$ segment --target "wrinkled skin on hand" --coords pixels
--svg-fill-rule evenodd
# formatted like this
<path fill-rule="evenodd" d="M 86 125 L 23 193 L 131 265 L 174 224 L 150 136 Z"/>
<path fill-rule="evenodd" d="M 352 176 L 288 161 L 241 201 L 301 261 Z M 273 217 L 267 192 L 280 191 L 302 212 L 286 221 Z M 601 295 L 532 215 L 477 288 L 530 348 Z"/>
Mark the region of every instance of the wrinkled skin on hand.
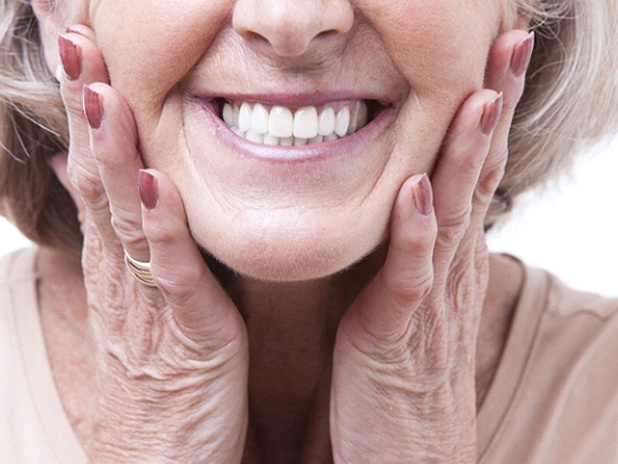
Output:
<path fill-rule="evenodd" d="M 73 195 L 79 205 L 85 241 L 82 261 L 91 322 L 96 341 L 97 406 L 92 413 L 93 430 L 88 453 L 93 462 L 149 462 L 165 458 L 176 462 L 238 462 L 242 455 L 247 426 L 247 387 L 248 353 L 246 329 L 238 311 L 207 267 L 188 230 L 181 199 L 162 173 L 142 174 L 150 188 L 149 192 L 158 196 L 158 209 L 141 208 L 136 182 L 142 163 L 137 148 L 137 134 L 130 110 L 109 85 L 103 58 L 95 46 L 90 29 L 79 26 L 58 39 L 65 66 L 76 63 L 83 68 L 75 80 L 66 72 L 62 79 L 62 93 L 69 117 L 71 143 L 68 155 L 68 170 Z M 126 269 L 123 249 L 138 260 L 151 261 L 158 288 L 142 286 Z M 83 85 L 91 85 L 84 90 L 85 106 L 91 110 L 83 112 L 82 91 Z M 157 277 L 163 268 L 165 277 Z"/>
<path fill-rule="evenodd" d="M 435 196 L 423 215 L 422 182 L 411 178 L 401 189 L 394 210 L 388 256 L 382 269 L 361 293 L 340 324 L 335 350 L 331 402 L 331 422 L 335 462 L 435 462 L 468 463 L 476 461 L 476 417 L 475 364 L 478 328 L 489 276 L 488 255 L 483 222 L 492 197 L 503 175 L 508 154 L 507 139 L 514 109 L 522 94 L 525 76 L 520 62 L 528 63 L 533 39 L 523 31 L 514 31 L 501 36 L 494 44 L 488 70 L 488 90 L 477 92 L 465 101 L 452 124 L 431 179 Z"/>
<path fill-rule="evenodd" d="M 59 43 L 65 69 L 61 90 L 68 111 L 71 141 L 67 165 L 71 191 L 79 207 L 84 235 L 83 266 L 91 322 L 96 341 L 97 407 L 92 411 L 93 431 L 88 453 L 93 462 L 143 462 L 152 461 L 230 463 L 242 461 L 248 425 L 248 335 L 241 315 L 205 263 L 189 231 L 180 196 L 166 175 L 156 170 L 143 171 L 133 116 L 121 96 L 110 87 L 105 66 L 91 30 L 79 25 L 61 36 Z M 512 31 L 499 37 L 491 51 L 486 89 L 471 94 L 456 114 L 431 177 L 414 175 L 402 185 L 393 209 L 388 254 L 384 265 L 358 296 L 339 324 L 334 353 L 330 411 L 330 432 L 334 463 L 472 462 L 476 460 L 474 364 L 478 326 L 488 279 L 488 257 L 482 221 L 504 171 L 507 155 L 507 138 L 515 107 L 523 91 L 524 71 L 518 63 L 529 58 L 530 39 L 524 31 Z M 135 280 L 124 263 L 124 250 L 137 259 L 151 262 L 156 287 L 146 287 Z M 55 161 L 57 173 L 65 165 Z"/>

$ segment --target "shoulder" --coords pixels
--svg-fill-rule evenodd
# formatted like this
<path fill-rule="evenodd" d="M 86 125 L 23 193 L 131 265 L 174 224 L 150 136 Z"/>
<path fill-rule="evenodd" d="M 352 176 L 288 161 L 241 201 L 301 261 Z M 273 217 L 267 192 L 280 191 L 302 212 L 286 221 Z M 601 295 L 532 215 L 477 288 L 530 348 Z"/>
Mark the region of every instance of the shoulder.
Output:
<path fill-rule="evenodd" d="M 529 463 L 568 462 L 596 463 L 601 462 L 618 462 L 618 442 L 615 437 L 618 426 L 618 328 L 618 299 L 607 298 L 569 288 L 548 272 L 526 267 L 526 277 L 505 351 L 488 400 L 481 410 L 480 434 L 483 454 L 482 462 L 525 462 Z"/>
<path fill-rule="evenodd" d="M 38 253 L 37 248 L 25 248 L 10 253 L 0 257 L 0 317 L 5 318 L 12 312 L 11 308 L 22 307 L 26 304 L 35 301 L 37 276 L 36 271 L 36 260 Z"/>
<path fill-rule="evenodd" d="M 38 249 L 33 247 L 20 249 L 4 255 L 0 257 L 0 286 L 5 287 L 12 287 L 26 281 L 31 281 L 36 279 L 36 260 L 38 253 Z"/>
<path fill-rule="evenodd" d="M 618 357 L 618 298 L 606 298 L 598 295 L 569 288 L 556 277 L 546 272 L 529 268 L 524 300 L 526 307 L 520 306 L 519 310 L 537 314 L 537 319 L 530 349 L 530 368 L 536 367 L 536 373 L 547 380 L 555 378 L 554 388 L 563 389 L 586 385 L 593 389 L 608 388 L 613 385 L 618 385 L 618 365 L 615 361 Z M 617 393 L 618 389 L 610 388 Z"/>
<path fill-rule="evenodd" d="M 553 275 L 546 274 L 547 284 L 547 300 L 546 311 L 558 317 L 569 318 L 586 315 L 602 320 L 614 318 L 618 317 L 618 298 L 609 298 L 598 295 L 569 288 Z"/>
<path fill-rule="evenodd" d="M 587 320 L 590 328 L 595 327 L 599 328 L 616 325 L 618 317 L 618 298 L 609 298 L 596 294 L 571 288 L 566 285 L 555 276 L 543 270 L 532 268 L 526 268 L 526 276 L 517 310 L 520 313 L 536 318 L 539 324 L 555 323 L 565 330 L 571 329 L 581 332 L 582 327 L 577 325 Z"/>

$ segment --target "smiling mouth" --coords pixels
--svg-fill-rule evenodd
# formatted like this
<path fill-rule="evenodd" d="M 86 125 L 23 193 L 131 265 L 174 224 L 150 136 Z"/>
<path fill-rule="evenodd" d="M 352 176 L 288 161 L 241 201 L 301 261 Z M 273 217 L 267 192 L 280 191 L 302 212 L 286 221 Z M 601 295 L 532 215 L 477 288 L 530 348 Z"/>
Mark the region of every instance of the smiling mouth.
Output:
<path fill-rule="evenodd" d="M 318 106 L 305 106 L 297 108 L 246 101 L 231 101 L 219 98 L 217 113 L 231 131 L 252 142 L 269 146 L 296 147 L 335 141 L 349 136 L 359 131 L 373 121 L 385 107 L 374 100 L 341 101 L 323 104 Z"/>

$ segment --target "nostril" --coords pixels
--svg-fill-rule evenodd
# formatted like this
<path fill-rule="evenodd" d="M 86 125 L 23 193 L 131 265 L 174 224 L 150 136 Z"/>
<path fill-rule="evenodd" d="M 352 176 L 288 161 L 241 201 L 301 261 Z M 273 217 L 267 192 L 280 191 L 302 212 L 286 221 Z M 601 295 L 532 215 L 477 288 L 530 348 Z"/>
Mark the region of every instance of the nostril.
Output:
<path fill-rule="evenodd" d="M 278 55 L 282 57 L 293 57 L 302 55 L 306 52 L 309 40 L 307 40 L 299 34 L 295 33 L 289 33 L 271 34 L 270 37 L 255 31 L 246 31 L 244 35 L 245 41 L 253 48 L 261 53 L 266 54 L 273 51 Z M 280 30 L 285 30 L 285 27 L 280 27 Z"/>
<path fill-rule="evenodd" d="M 323 31 L 318 34 L 315 38 L 317 39 L 324 40 L 324 41 L 334 39 L 340 34 L 337 30 L 331 29 L 332 30 Z"/>
<path fill-rule="evenodd" d="M 246 40 L 252 43 L 261 47 L 267 46 L 271 43 L 270 42 L 267 38 L 260 34 L 256 32 L 251 31 L 247 31 L 245 35 Z"/>

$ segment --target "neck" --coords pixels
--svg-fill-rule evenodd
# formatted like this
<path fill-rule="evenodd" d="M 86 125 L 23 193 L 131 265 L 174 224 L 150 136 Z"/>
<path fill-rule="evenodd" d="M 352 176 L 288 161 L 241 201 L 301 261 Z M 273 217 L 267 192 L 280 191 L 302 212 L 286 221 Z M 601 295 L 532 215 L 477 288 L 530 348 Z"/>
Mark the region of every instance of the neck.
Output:
<path fill-rule="evenodd" d="M 259 462 L 328 462 L 329 451 L 328 418 L 332 352 L 340 319 L 361 288 L 380 265 L 381 259 L 376 255 L 343 272 L 320 279 L 300 282 L 263 282 L 239 276 L 222 275 L 221 280 L 244 317 L 249 335 L 250 355 L 249 387 L 251 432 L 248 445 L 259 443 Z"/>

